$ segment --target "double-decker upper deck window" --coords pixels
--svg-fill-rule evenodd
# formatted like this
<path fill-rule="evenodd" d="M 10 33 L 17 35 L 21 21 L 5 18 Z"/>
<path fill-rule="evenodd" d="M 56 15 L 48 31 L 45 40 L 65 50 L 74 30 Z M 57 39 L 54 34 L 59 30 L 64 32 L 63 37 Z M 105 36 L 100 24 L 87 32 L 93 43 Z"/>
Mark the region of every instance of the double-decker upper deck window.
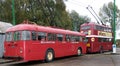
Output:
<path fill-rule="evenodd" d="M 21 40 L 30 40 L 30 33 L 31 35 L 30 31 L 22 31 L 21 36 Z"/>
<path fill-rule="evenodd" d="M 14 32 L 14 41 L 20 40 L 20 35 L 21 37 L 20 32 L 21 31 L 18 31 Z"/>
<path fill-rule="evenodd" d="M 90 26 L 83 26 L 82 25 L 81 30 L 87 30 L 91 28 Z"/>
<path fill-rule="evenodd" d="M 104 27 L 96 25 L 95 28 L 97 30 L 99 30 L 104 31 Z"/>
<path fill-rule="evenodd" d="M 12 41 L 12 32 L 8 32 L 4 35 L 6 35 L 6 41 Z"/>
<path fill-rule="evenodd" d="M 48 41 L 55 41 L 56 39 L 56 34 L 48 33 Z"/>
<path fill-rule="evenodd" d="M 107 31 L 112 32 L 112 29 L 110 28 L 107 29 L 109 30 Z"/>
<path fill-rule="evenodd" d="M 63 41 L 63 35 L 61 34 L 57 34 L 57 40 L 59 41 Z"/>
<path fill-rule="evenodd" d="M 42 32 L 38 32 L 38 40 L 46 40 L 46 33 Z"/>

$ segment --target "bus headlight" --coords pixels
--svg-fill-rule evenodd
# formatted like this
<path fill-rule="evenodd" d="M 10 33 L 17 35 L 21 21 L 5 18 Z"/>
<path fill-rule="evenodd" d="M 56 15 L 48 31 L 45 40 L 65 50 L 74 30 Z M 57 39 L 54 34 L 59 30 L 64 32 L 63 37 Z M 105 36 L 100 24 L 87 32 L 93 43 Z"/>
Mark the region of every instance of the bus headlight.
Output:
<path fill-rule="evenodd" d="M 93 38 L 92 36 L 91 41 L 94 42 L 95 40 L 94 36 Z"/>

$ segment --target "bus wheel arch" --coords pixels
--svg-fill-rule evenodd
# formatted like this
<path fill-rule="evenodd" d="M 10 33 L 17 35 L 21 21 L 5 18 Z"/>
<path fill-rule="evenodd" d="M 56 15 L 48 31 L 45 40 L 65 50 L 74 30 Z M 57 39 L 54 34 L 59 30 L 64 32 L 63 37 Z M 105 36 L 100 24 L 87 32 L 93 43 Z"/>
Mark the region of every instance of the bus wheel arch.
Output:
<path fill-rule="evenodd" d="M 51 48 L 47 49 L 47 50 L 45 54 L 45 60 L 46 62 L 50 62 L 53 61 L 53 60 L 55 56 L 54 54 L 54 50 Z"/>
<path fill-rule="evenodd" d="M 81 56 L 82 54 L 82 48 L 80 46 L 77 50 L 77 56 Z"/>

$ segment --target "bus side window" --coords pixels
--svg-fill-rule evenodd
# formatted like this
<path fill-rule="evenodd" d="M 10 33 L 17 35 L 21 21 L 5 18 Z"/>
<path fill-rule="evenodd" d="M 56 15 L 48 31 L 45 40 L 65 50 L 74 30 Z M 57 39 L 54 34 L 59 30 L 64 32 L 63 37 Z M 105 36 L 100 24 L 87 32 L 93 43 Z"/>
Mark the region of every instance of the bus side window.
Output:
<path fill-rule="evenodd" d="M 71 35 L 66 35 L 66 36 L 65 40 L 69 42 L 71 37 L 69 36 Z"/>
<path fill-rule="evenodd" d="M 38 32 L 38 40 L 44 40 L 42 41 L 46 40 L 46 33 L 42 32 Z"/>
<path fill-rule="evenodd" d="M 32 31 L 32 40 L 36 40 L 36 32 L 34 31 Z"/>
<path fill-rule="evenodd" d="M 79 35 L 80 41 L 81 43 L 84 39 L 85 41 L 85 37 L 80 37 Z"/>
<path fill-rule="evenodd" d="M 48 40 L 49 41 L 55 41 L 56 39 L 56 34 L 48 33 L 48 38 L 47 36 Z"/>
<path fill-rule="evenodd" d="M 63 35 L 61 34 L 57 34 L 57 40 L 59 41 L 63 41 Z"/>
<path fill-rule="evenodd" d="M 75 40 L 75 38 L 72 34 L 71 39 L 71 41 L 74 42 Z M 69 39 L 69 38 L 68 37 L 68 39 Z"/>
<path fill-rule="evenodd" d="M 21 40 L 30 40 L 30 38 L 31 32 L 29 31 L 22 31 L 21 36 Z"/>
<path fill-rule="evenodd" d="M 78 42 L 79 42 L 81 37 L 80 36 L 76 36 L 75 40 Z"/>
<path fill-rule="evenodd" d="M 88 37 L 85 37 L 84 40 L 84 42 L 88 42 Z M 82 42 L 82 41 L 81 40 L 81 42 Z"/>

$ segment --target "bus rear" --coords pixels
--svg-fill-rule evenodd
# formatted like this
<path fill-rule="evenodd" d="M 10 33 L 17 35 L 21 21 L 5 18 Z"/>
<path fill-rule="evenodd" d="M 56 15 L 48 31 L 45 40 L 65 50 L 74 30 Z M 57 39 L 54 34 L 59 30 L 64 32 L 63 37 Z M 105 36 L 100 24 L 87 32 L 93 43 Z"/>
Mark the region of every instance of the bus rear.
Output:
<path fill-rule="evenodd" d="M 7 58 L 11 58 L 15 59 L 13 58 L 17 59 L 16 58 L 20 60 L 25 60 L 26 59 L 25 54 L 26 50 L 25 45 L 26 47 L 26 41 L 28 44 L 30 36 L 30 32 L 26 31 L 13 31 L 11 32 L 6 32 L 6 38 L 4 44 L 4 57 Z M 27 40 L 28 40 L 28 41 L 27 42 Z"/>

